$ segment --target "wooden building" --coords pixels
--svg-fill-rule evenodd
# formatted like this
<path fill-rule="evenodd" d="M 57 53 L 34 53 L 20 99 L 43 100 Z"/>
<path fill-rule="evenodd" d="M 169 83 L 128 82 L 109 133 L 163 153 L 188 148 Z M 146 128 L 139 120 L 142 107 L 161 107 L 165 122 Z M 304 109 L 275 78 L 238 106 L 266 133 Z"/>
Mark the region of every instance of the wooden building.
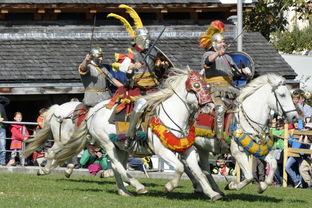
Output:
<path fill-rule="evenodd" d="M 130 0 L 126 1 L 114 0 L 0 0 L 0 94 L 9 97 L 12 102 L 7 108 L 10 119 L 15 111 L 20 111 L 24 113 L 24 120 L 31 121 L 35 120 L 41 107 L 48 107 L 55 103 L 60 104 L 69 101 L 71 97 L 83 98 L 83 89 L 77 69 L 79 64 L 91 47 L 91 37 L 93 36 L 92 45 L 101 45 L 104 49 L 106 63 L 113 63 L 114 52 L 123 53 L 130 46 L 131 40 L 124 28 L 116 19 L 106 19 L 107 14 L 111 12 L 117 13 L 130 20 L 124 10 L 118 8 L 119 3 L 125 3 L 134 8 L 139 13 L 144 25 L 148 28 L 152 38 L 156 38 L 165 25 L 166 30 L 157 44 L 179 68 L 189 66 L 194 69 L 200 69 L 200 60 L 204 51 L 198 48 L 198 37 L 205 31 L 212 20 L 219 19 L 226 23 L 226 30 L 224 34 L 229 43 L 237 37 L 235 25 L 227 19 L 236 14 L 236 0 Z M 289 80 L 293 80 L 297 76 L 294 71 L 265 39 L 260 33 L 243 33 L 243 50 L 252 56 L 255 62 L 257 75 L 272 72 L 282 75 Z M 256 0 L 244 0 L 243 10 L 250 10 L 255 4 Z M 236 51 L 235 43 L 231 45 L 230 50 Z M 96 18 L 95 27 L 93 28 L 95 14 Z"/>

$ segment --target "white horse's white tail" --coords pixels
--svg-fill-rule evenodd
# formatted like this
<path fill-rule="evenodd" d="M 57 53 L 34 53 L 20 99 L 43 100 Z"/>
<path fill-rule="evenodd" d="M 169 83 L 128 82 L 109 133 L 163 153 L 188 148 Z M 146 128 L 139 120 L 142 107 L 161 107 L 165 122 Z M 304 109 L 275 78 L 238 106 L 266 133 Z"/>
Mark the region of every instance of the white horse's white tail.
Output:
<path fill-rule="evenodd" d="M 74 132 L 74 133 L 68 142 L 69 143 L 66 143 L 64 147 L 61 151 L 56 154 L 55 159 L 55 161 L 57 162 L 56 166 L 57 165 L 63 164 L 66 161 L 70 159 L 78 154 L 85 148 L 87 141 L 87 132 L 88 134 L 87 126 L 87 122 L 84 120 L 80 125 Z"/>
<path fill-rule="evenodd" d="M 56 104 L 56 105 L 51 106 L 46 113 L 44 117 L 44 127 L 36 132 L 35 136 L 32 138 L 27 140 L 27 143 L 29 143 L 26 147 L 25 151 L 24 152 L 24 157 L 26 158 L 28 157 L 47 141 L 50 138 L 52 138 L 52 134 L 51 130 L 50 121 L 56 109 L 59 105 Z"/>

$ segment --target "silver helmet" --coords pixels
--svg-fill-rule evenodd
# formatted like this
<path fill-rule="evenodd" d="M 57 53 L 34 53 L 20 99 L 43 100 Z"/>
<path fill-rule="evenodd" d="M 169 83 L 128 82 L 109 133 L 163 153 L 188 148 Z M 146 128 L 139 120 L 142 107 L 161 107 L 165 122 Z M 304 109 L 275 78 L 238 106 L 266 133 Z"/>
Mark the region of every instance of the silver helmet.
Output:
<path fill-rule="evenodd" d="M 91 56 L 91 60 L 97 65 L 103 64 L 102 63 L 104 58 L 104 54 L 102 48 L 99 46 L 95 46 L 95 47 L 91 49 L 89 53 Z"/>
<path fill-rule="evenodd" d="M 212 45 L 212 46 L 215 51 L 219 51 L 221 48 L 222 47 L 220 43 L 217 42 L 225 39 L 224 38 L 221 33 L 216 33 L 211 37 Z"/>
<path fill-rule="evenodd" d="M 136 31 L 136 35 L 134 39 L 135 43 L 139 48 L 144 49 L 148 49 L 150 44 L 150 37 L 148 31 L 145 27 L 140 28 L 135 30 Z"/>

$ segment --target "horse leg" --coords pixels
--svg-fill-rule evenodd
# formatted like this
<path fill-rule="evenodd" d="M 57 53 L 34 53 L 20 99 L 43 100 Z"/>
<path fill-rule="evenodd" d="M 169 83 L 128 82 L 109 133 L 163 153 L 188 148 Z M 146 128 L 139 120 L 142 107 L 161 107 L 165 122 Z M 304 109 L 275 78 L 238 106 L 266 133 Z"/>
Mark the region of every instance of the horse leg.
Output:
<path fill-rule="evenodd" d="M 178 187 L 179 183 L 179 182 L 184 171 L 183 163 L 182 163 L 172 151 L 166 148 L 161 144 L 159 140 L 154 140 L 154 142 L 158 141 L 159 143 L 156 145 L 154 145 L 154 150 L 156 154 L 157 155 L 164 160 L 175 169 L 175 172 L 173 177 L 170 181 L 166 183 L 164 187 L 164 191 L 165 193 L 170 192 L 177 187 Z"/>
<path fill-rule="evenodd" d="M 51 170 L 52 170 L 57 167 L 56 162 L 55 160 L 54 162 L 55 156 L 63 147 L 64 146 L 59 143 L 55 142 L 52 147 L 48 149 L 47 154 L 47 159 L 46 157 L 47 162 L 45 166 L 42 168 L 38 170 L 37 175 L 45 175 L 50 174 Z"/>
<path fill-rule="evenodd" d="M 231 153 L 236 160 L 236 161 L 241 169 L 245 177 L 245 179 L 239 183 L 234 182 L 230 182 L 226 187 L 225 189 L 234 190 L 240 190 L 247 185 L 253 180 L 252 172 L 250 167 L 248 157 L 246 153 L 240 150 L 238 145 L 233 139 L 231 142 Z"/>
<path fill-rule="evenodd" d="M 219 187 L 210 173 L 211 173 L 210 167 L 209 158 L 208 152 L 204 150 L 199 149 L 197 150 L 199 157 L 199 165 L 203 172 L 207 178 L 209 182 L 212 189 L 216 192 L 217 192 L 223 196 L 225 196 L 225 194 L 221 191 Z"/>
<path fill-rule="evenodd" d="M 65 177 L 70 178 L 70 177 L 73 172 L 73 168 L 74 170 L 75 165 L 71 163 L 69 163 L 64 171 L 64 173 Z"/>
<path fill-rule="evenodd" d="M 117 186 L 119 189 L 118 184 L 121 185 L 118 182 L 120 176 L 126 178 L 132 186 L 136 188 L 137 193 L 142 194 L 147 193 L 147 191 L 144 185 L 139 182 L 138 180 L 133 177 L 128 173 L 127 172 L 119 157 L 119 155 L 121 152 L 121 151 L 116 149 L 114 145 L 109 139 L 110 138 L 104 137 L 107 139 L 105 140 L 96 140 L 100 143 L 101 147 L 105 149 L 113 164 L 114 164 L 115 170 L 115 176 L 117 183 L 118 183 Z M 119 173 L 120 175 L 116 175 L 116 173 Z"/>
<path fill-rule="evenodd" d="M 125 188 L 124 183 L 122 179 L 120 174 L 118 172 L 114 164 L 112 162 L 112 167 L 114 174 L 116 182 L 118 193 L 121 196 L 134 196 Z"/>
<path fill-rule="evenodd" d="M 271 185 L 273 180 L 274 174 L 277 168 L 277 162 L 273 156 L 272 157 L 272 152 L 266 156 L 264 160 L 266 161 L 268 167 L 270 168 L 269 173 L 265 178 L 265 181 L 261 181 L 259 184 L 258 193 L 262 193 L 267 189 L 269 185 Z"/>
<path fill-rule="evenodd" d="M 205 175 L 201 169 L 198 164 L 197 155 L 195 150 L 193 146 L 186 151 L 182 153 L 183 158 L 184 157 L 187 164 L 190 169 L 201 186 L 203 190 L 203 193 L 208 196 L 214 201 L 221 199 L 223 197 L 220 193 L 216 192 L 211 188 Z"/>

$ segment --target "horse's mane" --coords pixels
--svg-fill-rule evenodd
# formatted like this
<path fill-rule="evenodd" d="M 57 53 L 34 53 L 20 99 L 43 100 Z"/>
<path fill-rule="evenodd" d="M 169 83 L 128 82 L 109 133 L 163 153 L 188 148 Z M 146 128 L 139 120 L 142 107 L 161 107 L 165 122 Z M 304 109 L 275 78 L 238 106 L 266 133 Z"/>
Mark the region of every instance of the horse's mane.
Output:
<path fill-rule="evenodd" d="M 155 107 L 154 108 L 169 97 L 173 95 L 174 91 L 171 89 L 175 89 L 180 83 L 187 75 L 188 72 L 189 71 L 176 68 L 172 68 L 171 70 L 170 68 L 170 73 L 174 75 L 170 75 L 170 77 L 165 80 L 160 90 L 154 93 L 149 94 L 145 96 L 142 96 L 147 102 L 149 106 L 153 105 Z"/>
<path fill-rule="evenodd" d="M 253 93 L 258 89 L 267 84 L 269 84 L 273 87 L 276 87 L 284 83 L 285 82 L 285 78 L 276 74 L 270 73 L 263 75 L 253 80 L 241 89 L 240 94 L 237 98 L 237 101 L 240 103 L 247 97 Z"/>

